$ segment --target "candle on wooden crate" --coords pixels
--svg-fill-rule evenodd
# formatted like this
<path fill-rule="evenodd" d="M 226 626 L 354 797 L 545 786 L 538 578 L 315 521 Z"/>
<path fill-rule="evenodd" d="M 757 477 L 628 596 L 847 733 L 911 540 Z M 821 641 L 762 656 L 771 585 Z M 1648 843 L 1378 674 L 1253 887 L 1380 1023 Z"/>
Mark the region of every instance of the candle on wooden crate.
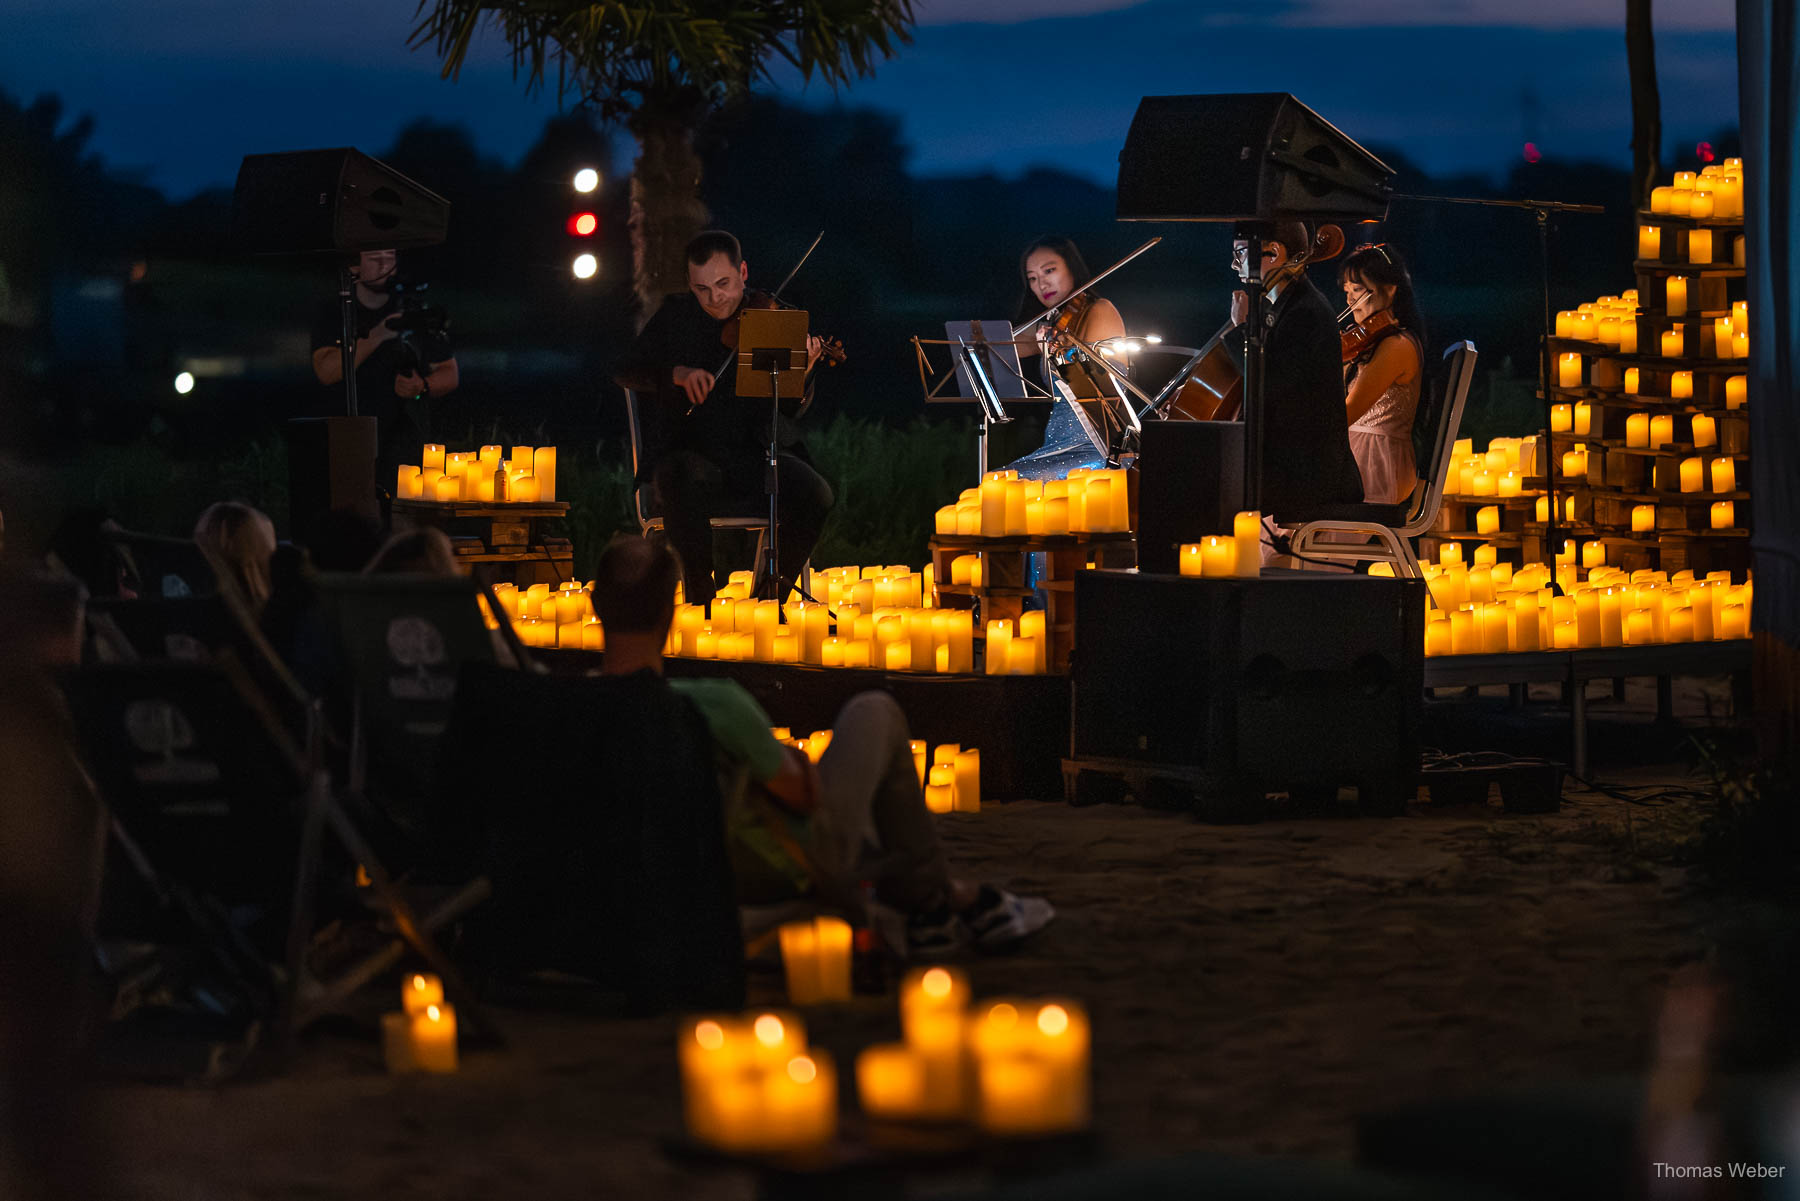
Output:
<path fill-rule="evenodd" d="M 1572 428 L 1572 404 L 1565 402 L 1552 405 L 1551 415 L 1551 432 L 1570 432 Z"/>
<path fill-rule="evenodd" d="M 1593 405 L 1589 402 L 1575 402 L 1573 412 L 1573 433 L 1582 436 L 1591 436 Z"/>
<path fill-rule="evenodd" d="M 1496 533 L 1500 527 L 1500 513 L 1497 506 L 1487 505 L 1477 510 L 1476 517 L 1476 532 L 1485 535 Z"/>
<path fill-rule="evenodd" d="M 1516 497 L 1520 496 L 1522 491 L 1522 480 L 1520 474 L 1517 470 L 1508 470 L 1501 475 L 1498 482 L 1497 495 L 1502 498 Z"/>
<path fill-rule="evenodd" d="M 1709 414 L 1701 413 L 1691 417 L 1691 432 L 1693 445 L 1699 449 L 1717 445 L 1717 430 L 1716 419 Z"/>
<path fill-rule="evenodd" d="M 1652 260 L 1661 258 L 1661 226 L 1644 224 L 1638 227 L 1638 258 L 1642 260 Z"/>
<path fill-rule="evenodd" d="M 1679 274 L 1668 277 L 1665 283 L 1666 306 L 1665 311 L 1668 316 L 1677 317 L 1686 315 L 1688 304 L 1688 278 Z"/>
<path fill-rule="evenodd" d="M 1655 531 L 1656 515 L 1656 508 L 1654 504 L 1637 504 L 1632 507 L 1632 522 L 1631 527 L 1633 532 L 1651 532 Z"/>
<path fill-rule="evenodd" d="M 1566 388 L 1576 388 L 1582 385 L 1582 357 L 1579 353 L 1569 352 L 1559 356 L 1559 385 Z"/>
<path fill-rule="evenodd" d="M 1693 395 L 1693 371 L 1676 371 L 1671 374 L 1671 396 L 1675 399 L 1691 399 Z"/>
<path fill-rule="evenodd" d="M 1695 188 L 1690 201 L 1688 215 L 1696 219 L 1711 219 L 1714 215 L 1714 196 L 1710 189 Z"/>
<path fill-rule="evenodd" d="M 1202 546 L 1198 543 L 1188 543 L 1180 545 L 1178 565 L 1179 573 L 1183 577 L 1198 578 L 1204 575 L 1204 564 L 1201 554 Z"/>
<path fill-rule="evenodd" d="M 1649 431 L 1649 447 L 1655 449 L 1667 445 L 1673 441 L 1673 416 L 1668 414 L 1658 414 L 1651 417 Z"/>
<path fill-rule="evenodd" d="M 1662 357 L 1673 358 L 1679 358 L 1684 356 L 1684 333 L 1682 327 L 1678 326 L 1671 329 L 1663 331 L 1660 339 Z"/>
<path fill-rule="evenodd" d="M 1649 414 L 1639 412 L 1629 414 L 1626 421 L 1626 447 L 1631 448 L 1647 448 L 1649 443 Z"/>
<path fill-rule="evenodd" d="M 1710 511 L 1711 528 L 1718 529 L 1729 529 L 1735 527 L 1735 509 L 1733 501 L 1726 500 L 1712 503 Z"/>
<path fill-rule="evenodd" d="M 1583 543 L 1581 553 L 1581 562 L 1583 567 L 1590 569 L 1605 565 L 1605 543 L 1598 540 L 1591 540 Z"/>
<path fill-rule="evenodd" d="M 1732 332 L 1748 334 L 1747 301 L 1742 300 L 1732 302 L 1731 317 Z"/>
<path fill-rule="evenodd" d="M 435 490 L 433 499 L 439 502 L 452 502 L 460 499 L 460 488 L 461 480 L 459 476 L 443 475 L 435 481 Z"/>
<path fill-rule="evenodd" d="M 422 497 L 422 470 L 419 466 L 401 465 L 398 469 L 395 496 L 405 499 L 418 499 Z"/>
<path fill-rule="evenodd" d="M 1654 187 L 1651 196 L 1651 212 L 1659 214 L 1666 214 L 1672 212 L 1672 198 L 1675 188 L 1668 186 Z"/>
<path fill-rule="evenodd" d="M 1012 622 L 1008 619 L 995 619 L 987 621 L 984 670 L 986 675 L 1005 674 L 1007 670 L 1007 652 L 1012 633 Z"/>
<path fill-rule="evenodd" d="M 1726 639 L 1742 639 L 1749 637 L 1748 622 L 1748 607 L 1741 603 L 1728 603 L 1720 610 L 1721 636 Z"/>
<path fill-rule="evenodd" d="M 1734 410 L 1745 407 L 1747 400 L 1747 375 L 1732 375 L 1726 381 L 1725 393 L 1727 410 Z"/>
<path fill-rule="evenodd" d="M 1712 491 L 1716 493 L 1736 492 L 1735 463 L 1733 459 L 1721 457 L 1713 460 L 1711 464 L 1711 475 Z"/>
<path fill-rule="evenodd" d="M 1710 264 L 1713 259 L 1713 235 L 1710 229 L 1694 229 L 1688 233 L 1688 262 L 1692 264 Z"/>
<path fill-rule="evenodd" d="M 1731 340 L 1732 348 L 1731 358 L 1747 358 L 1749 354 L 1749 342 L 1747 333 L 1734 333 Z"/>

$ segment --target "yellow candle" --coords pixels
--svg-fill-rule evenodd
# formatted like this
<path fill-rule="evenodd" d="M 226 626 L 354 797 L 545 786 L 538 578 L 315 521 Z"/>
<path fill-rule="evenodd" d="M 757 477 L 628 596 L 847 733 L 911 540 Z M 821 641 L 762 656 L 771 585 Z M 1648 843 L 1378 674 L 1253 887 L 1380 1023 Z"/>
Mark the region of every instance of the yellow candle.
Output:
<path fill-rule="evenodd" d="M 1524 653 L 1534 652 L 1540 649 L 1542 643 L 1540 614 L 1537 595 L 1533 594 L 1519 598 L 1514 602 L 1509 631 L 1508 649 L 1513 652 Z"/>
<path fill-rule="evenodd" d="M 1695 620 L 1694 610 L 1690 607 L 1679 607 L 1669 614 L 1667 642 L 1688 642 L 1694 640 Z"/>
<path fill-rule="evenodd" d="M 1494 473 L 1488 470 L 1482 470 L 1474 473 L 1473 482 L 1473 496 L 1491 496 L 1496 495 L 1497 485 Z"/>
<path fill-rule="evenodd" d="M 1638 324 L 1634 313 L 1623 318 L 1620 327 L 1620 338 L 1619 349 L 1622 354 L 1633 355 L 1638 353 L 1639 345 Z"/>
<path fill-rule="evenodd" d="M 1476 626 L 1476 614 L 1468 610 L 1458 610 L 1448 615 L 1451 633 L 1451 654 L 1478 653 L 1481 645 L 1479 632 Z"/>
<path fill-rule="evenodd" d="M 1632 532 L 1651 532 L 1655 531 L 1656 513 L 1656 507 L 1652 504 L 1639 504 L 1632 507 Z"/>
<path fill-rule="evenodd" d="M 1592 305 L 1585 305 L 1574 315 L 1572 330 L 1572 337 L 1578 340 L 1591 341 L 1595 339 L 1597 328 L 1597 319 L 1592 311 Z"/>
<path fill-rule="evenodd" d="M 1649 415 L 1642 412 L 1629 414 L 1626 423 L 1626 446 L 1632 448 L 1646 448 L 1649 443 Z"/>
<path fill-rule="evenodd" d="M 1655 641 L 1653 616 L 1648 609 L 1634 609 L 1627 616 L 1624 632 L 1624 645 L 1645 645 Z"/>
<path fill-rule="evenodd" d="M 1070 501 L 1065 497 L 1046 498 L 1044 502 L 1044 535 L 1061 535 L 1069 533 L 1071 529 L 1070 518 Z"/>
<path fill-rule="evenodd" d="M 1025 482 L 1017 479 L 1009 479 L 1003 482 L 1003 493 L 1005 509 L 1005 532 L 1012 536 L 1021 536 L 1027 534 L 1026 509 L 1026 489 Z"/>
<path fill-rule="evenodd" d="M 939 535 L 954 535 L 957 531 L 957 505 L 945 505 L 936 510 L 934 521 L 934 532 Z"/>
<path fill-rule="evenodd" d="M 1566 388 L 1576 388 L 1582 385 L 1582 356 L 1578 353 L 1570 352 L 1559 355 L 1559 385 Z"/>
<path fill-rule="evenodd" d="M 1240 511 L 1234 515 L 1233 536 L 1237 546 L 1237 559 L 1234 574 L 1246 578 L 1259 578 L 1261 568 L 1262 513 L 1256 511 Z"/>
<path fill-rule="evenodd" d="M 1696 185 L 1697 173 L 1689 171 L 1679 171 L 1674 173 L 1673 183 L 1675 190 L 1692 190 Z"/>
<path fill-rule="evenodd" d="M 1677 189 L 1671 194 L 1669 211 L 1672 215 L 1687 216 L 1691 215 L 1691 208 L 1693 193 L 1691 189 Z"/>
<path fill-rule="evenodd" d="M 1731 318 L 1732 332 L 1748 334 L 1747 301 L 1740 300 L 1732 302 Z"/>
<path fill-rule="evenodd" d="M 790 1058 L 780 1069 L 767 1072 L 764 1082 L 763 1106 L 754 1145 L 757 1149 L 792 1150 L 820 1146 L 830 1141 L 836 1134 L 837 1096 L 835 1069 L 832 1059 L 822 1051 L 810 1050 Z"/>
<path fill-rule="evenodd" d="M 1703 413 L 1694 415 L 1691 420 L 1692 443 L 1696 448 L 1713 447 L 1717 442 L 1717 430 L 1715 417 Z"/>
<path fill-rule="evenodd" d="M 980 482 L 980 510 L 981 514 L 980 535 L 994 537 L 1004 535 L 1006 527 L 1006 480 L 998 473 L 990 473 Z"/>
<path fill-rule="evenodd" d="M 534 504 L 539 502 L 541 498 L 540 484 L 536 476 L 531 474 L 524 474 L 513 478 L 509 483 L 508 500 L 513 503 Z"/>
<path fill-rule="evenodd" d="M 1239 555 L 1238 544 L 1235 538 L 1215 535 L 1201 539 L 1202 576 L 1214 578 L 1230 577 L 1236 573 Z"/>
<path fill-rule="evenodd" d="M 1084 494 L 1085 529 L 1095 532 L 1107 532 L 1117 528 L 1113 523 L 1113 505 L 1112 501 L 1113 481 L 1109 478 L 1101 476 L 1088 479 Z"/>
<path fill-rule="evenodd" d="M 1439 548 L 1439 558 L 1440 564 L 1447 567 L 1454 564 L 1459 564 L 1463 562 L 1463 548 L 1459 542 L 1443 542 Z"/>
<path fill-rule="evenodd" d="M 955 810 L 955 769 L 952 763 L 933 765 L 928 772 L 925 799 L 929 810 L 934 813 L 949 813 Z"/>
<path fill-rule="evenodd" d="M 416 1017 L 432 1006 L 441 1006 L 444 1001 L 444 993 L 441 981 L 436 975 L 425 973 L 415 973 L 407 976 L 403 982 L 402 999 L 404 1012 L 410 1017 Z"/>
<path fill-rule="evenodd" d="M 1640 225 L 1638 232 L 1638 259 L 1649 260 L 1659 259 L 1661 255 L 1661 227 L 1654 225 Z"/>
<path fill-rule="evenodd" d="M 1749 354 L 1749 341 L 1747 333 L 1734 333 L 1731 340 L 1733 358 L 1746 358 Z"/>
<path fill-rule="evenodd" d="M 1722 637 L 1728 639 L 1743 639 L 1749 636 L 1747 605 L 1740 603 L 1725 604 L 1721 611 Z"/>
<path fill-rule="evenodd" d="M 1660 341 L 1662 357 L 1677 358 L 1684 356 L 1684 334 L 1681 326 L 1662 332 Z"/>
<path fill-rule="evenodd" d="M 1551 432 L 1570 432 L 1572 428 L 1572 405 L 1568 403 L 1559 403 L 1552 406 L 1551 423 Z"/>
<path fill-rule="evenodd" d="M 1565 620 L 1554 623 L 1553 638 L 1553 645 L 1555 650 L 1568 650 L 1577 648 L 1580 644 L 1576 620 Z"/>
<path fill-rule="evenodd" d="M 1519 472 L 1515 470 L 1508 470 L 1500 476 L 1497 491 L 1497 495 L 1502 498 L 1517 497 L 1521 495 L 1522 489 L 1522 479 Z"/>
<path fill-rule="evenodd" d="M 1577 402 L 1574 406 L 1573 432 L 1578 435 L 1585 436 L 1591 436 L 1593 405 L 1589 402 Z"/>
<path fill-rule="evenodd" d="M 980 753 L 978 748 L 968 748 L 959 752 L 954 761 L 955 783 L 955 811 L 972 813 L 980 811 Z"/>
<path fill-rule="evenodd" d="M 1725 390 L 1727 410 L 1735 410 L 1745 407 L 1747 400 L 1747 375 L 1734 375 L 1727 378 Z"/>
<path fill-rule="evenodd" d="M 443 475 L 438 478 L 435 483 L 434 499 L 439 502 L 452 502 L 460 499 L 460 488 L 461 480 L 459 476 Z"/>
<path fill-rule="evenodd" d="M 1671 213 L 1672 209 L 1672 194 L 1676 190 L 1672 187 L 1664 186 L 1653 188 L 1651 196 L 1651 212 L 1661 214 Z"/>
<path fill-rule="evenodd" d="M 937 1013 L 960 1013 L 967 1008 L 970 998 L 970 987 L 966 974 L 959 969 L 942 967 L 912 969 L 903 979 L 900 991 L 900 1006 L 903 1034 L 910 1046 L 919 1040 L 917 1024 L 922 1017 Z"/>
<path fill-rule="evenodd" d="M 1570 477 L 1584 477 L 1588 474 L 1586 448 L 1578 447 L 1565 453 L 1562 458 L 1563 474 Z"/>
<path fill-rule="evenodd" d="M 1711 527 L 1715 529 L 1729 529 L 1734 527 L 1735 521 L 1734 501 L 1715 501 L 1711 506 Z"/>
<path fill-rule="evenodd" d="M 1020 636 L 1012 637 L 1008 642 L 1006 670 L 1007 674 L 1022 675 L 1037 674 L 1037 664 L 1042 638 Z"/>
<path fill-rule="evenodd" d="M 1010 620 L 1002 619 L 989 620 L 986 627 L 985 674 L 1005 674 L 1007 670 L 1008 654 L 1008 647 L 1012 634 L 1012 624 Z"/>
<path fill-rule="evenodd" d="M 1602 646 L 1600 594 L 1592 589 L 1575 594 L 1575 620 L 1578 632 L 1578 645 L 1585 648 Z"/>
<path fill-rule="evenodd" d="M 788 999 L 794 1005 L 809 1005 L 824 1001 L 816 927 L 812 919 L 781 924 L 778 931 Z"/>
<path fill-rule="evenodd" d="M 1619 590 L 1612 588 L 1606 588 L 1599 593 L 1600 637 L 1600 645 L 1606 647 L 1623 645 L 1623 597 Z"/>
<path fill-rule="evenodd" d="M 1605 565 L 1605 546 L 1603 542 L 1598 540 L 1589 540 L 1582 545 L 1581 559 L 1583 567 L 1590 569 Z"/>
<path fill-rule="evenodd" d="M 1689 215 L 1696 219 L 1708 219 L 1714 217 L 1714 199 L 1713 194 L 1710 190 L 1696 188 L 1693 193 L 1689 207 Z"/>
<path fill-rule="evenodd" d="M 1671 377 L 1671 396 L 1676 399 L 1691 399 L 1693 395 L 1693 373 L 1689 371 L 1675 371 Z"/>
<path fill-rule="evenodd" d="M 912 662 L 910 642 L 897 640 L 888 643 L 884 649 L 883 659 L 885 669 L 889 671 L 911 671 Z"/>
<path fill-rule="evenodd" d="M 1688 302 L 1688 278 L 1676 275 L 1666 279 L 1666 314 L 1673 317 L 1686 315 Z"/>
<path fill-rule="evenodd" d="M 1650 421 L 1649 432 L 1649 447 L 1654 449 L 1667 445 L 1673 441 L 1673 416 L 1666 414 L 1653 415 Z"/>
<path fill-rule="evenodd" d="M 904 1120 L 920 1117 L 924 1108 L 926 1067 L 923 1057 L 905 1043 L 873 1045 L 858 1055 L 856 1069 L 859 1102 L 864 1113 L 873 1119 Z"/>
<path fill-rule="evenodd" d="M 1710 264 L 1713 259 L 1713 240 L 1712 231 L 1707 229 L 1694 229 L 1688 233 L 1688 262 L 1692 264 Z"/>
<path fill-rule="evenodd" d="M 1425 652 L 1428 657 L 1451 654 L 1451 633 L 1449 620 L 1434 620 L 1427 622 Z"/>
<path fill-rule="evenodd" d="M 445 447 L 441 444 L 425 444 L 422 448 L 421 470 L 436 470 L 442 474 L 446 463 Z"/>
<path fill-rule="evenodd" d="M 1476 515 L 1476 532 L 1485 535 L 1496 533 L 1500 527 L 1500 514 L 1498 506 L 1481 506 Z"/>
<path fill-rule="evenodd" d="M 1716 493 L 1736 492 L 1735 465 L 1734 460 L 1727 458 L 1716 458 L 1711 465 L 1711 473 L 1712 491 Z"/>
<path fill-rule="evenodd" d="M 1571 337 L 1574 333 L 1576 312 L 1572 310 L 1564 310 L 1557 313 L 1555 321 L 1555 336 L 1564 338 Z"/>
<path fill-rule="evenodd" d="M 1203 576 L 1204 563 L 1201 554 L 1201 545 L 1197 543 L 1189 543 L 1180 545 L 1179 562 L 1179 574 L 1186 577 L 1197 578 Z"/>
<path fill-rule="evenodd" d="M 398 467 L 395 497 L 405 499 L 418 499 L 422 497 L 422 489 L 421 485 L 422 471 L 419 466 L 401 465 Z"/>
<path fill-rule="evenodd" d="M 411 1037 L 413 1061 L 419 1070 L 430 1073 L 454 1073 L 458 1065 L 455 1008 L 447 1005 L 430 1005 L 411 1019 Z"/>
<path fill-rule="evenodd" d="M 1045 533 L 1044 524 L 1044 500 L 1040 497 L 1027 497 L 1025 504 L 1025 534 L 1032 536 L 1040 536 Z"/>

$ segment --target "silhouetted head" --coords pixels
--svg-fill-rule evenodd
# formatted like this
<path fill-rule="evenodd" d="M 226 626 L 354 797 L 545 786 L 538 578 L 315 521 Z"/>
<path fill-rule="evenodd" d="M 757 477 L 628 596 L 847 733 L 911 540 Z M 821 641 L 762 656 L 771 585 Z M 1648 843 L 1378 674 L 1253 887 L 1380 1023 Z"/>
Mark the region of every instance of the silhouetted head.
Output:
<path fill-rule="evenodd" d="M 673 619 L 675 589 L 681 577 L 681 564 L 674 551 L 662 542 L 622 533 L 607 544 L 598 561 L 594 583 L 594 604 L 608 639 L 621 635 L 651 635 L 658 639 L 664 638 Z"/>

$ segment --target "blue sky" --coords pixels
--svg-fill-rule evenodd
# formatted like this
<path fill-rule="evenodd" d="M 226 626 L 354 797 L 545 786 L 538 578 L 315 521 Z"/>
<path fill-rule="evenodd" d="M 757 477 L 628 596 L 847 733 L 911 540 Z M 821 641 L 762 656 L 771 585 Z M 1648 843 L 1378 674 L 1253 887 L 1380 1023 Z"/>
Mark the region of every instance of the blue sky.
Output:
<path fill-rule="evenodd" d="M 1353 0 L 920 0 L 916 43 L 839 96 L 817 87 L 796 92 L 806 103 L 868 105 L 899 113 L 915 170 L 927 173 L 1018 170 L 1045 162 L 1108 182 L 1133 109 L 1141 95 L 1221 91 L 1290 91 L 1360 141 L 1396 147 L 1431 169 L 1499 171 L 1515 160 L 1529 131 L 1548 153 L 1627 161 L 1630 126 L 1621 0 Z M 415 6 L 405 0 L 0 0 L 0 87 L 18 97 L 51 90 L 98 121 L 94 146 L 113 163 L 143 168 L 149 181 L 176 196 L 231 181 L 243 153 L 342 144 L 377 150 L 420 114 L 468 125 L 483 150 L 514 162 L 557 106 L 553 94 L 528 99 L 495 45 L 483 51 L 455 84 L 440 80 L 432 57 L 406 49 Z M 1678 0 L 1657 5 L 1658 59 L 1666 138 L 1689 143 L 1736 121 L 1736 72 L 1731 0 Z"/>

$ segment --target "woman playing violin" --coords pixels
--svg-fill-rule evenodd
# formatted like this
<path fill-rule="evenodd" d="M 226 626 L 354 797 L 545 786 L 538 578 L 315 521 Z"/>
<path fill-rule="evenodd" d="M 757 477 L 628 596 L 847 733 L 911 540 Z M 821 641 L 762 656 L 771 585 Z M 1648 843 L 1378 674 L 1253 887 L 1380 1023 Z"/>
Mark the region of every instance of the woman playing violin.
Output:
<path fill-rule="evenodd" d="M 1105 374 L 1096 368 L 1091 374 L 1076 361 L 1081 356 L 1068 335 L 1092 346 L 1125 335 L 1125 324 L 1113 303 L 1088 291 L 1083 293 L 1064 309 L 1061 323 L 1046 320 L 1034 328 L 1035 340 L 1023 341 L 1019 348 L 1021 357 L 1045 352 L 1045 381 L 1053 367 L 1060 368 L 1079 398 L 1098 397 L 1093 377 Z M 1024 292 L 1014 324 L 1023 324 L 1069 296 L 1093 277 L 1079 250 L 1069 238 L 1043 237 L 1028 245 L 1020 257 L 1020 271 Z M 1109 383 L 1105 390 L 1109 395 L 1118 391 Z"/>
<path fill-rule="evenodd" d="M 1397 252 L 1385 245 L 1365 245 L 1344 258 L 1338 273 L 1354 328 L 1344 335 L 1346 407 L 1350 445 L 1362 478 L 1365 501 L 1395 505 L 1409 498 L 1418 481 L 1411 433 L 1423 379 L 1425 328 L 1408 270 Z"/>

